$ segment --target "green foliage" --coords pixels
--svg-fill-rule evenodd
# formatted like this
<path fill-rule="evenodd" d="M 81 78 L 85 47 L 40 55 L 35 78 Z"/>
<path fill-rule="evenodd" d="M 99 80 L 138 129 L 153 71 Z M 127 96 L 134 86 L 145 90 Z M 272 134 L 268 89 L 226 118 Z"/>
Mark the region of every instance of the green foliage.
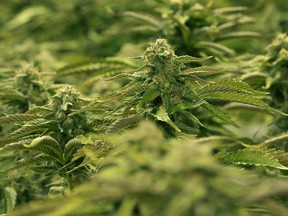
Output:
<path fill-rule="evenodd" d="M 286 33 L 279 33 L 269 46 L 267 46 L 265 55 L 261 56 L 257 56 L 251 61 L 254 61 L 253 67 L 249 66 L 248 68 L 244 70 L 246 74 L 243 77 L 244 80 L 251 83 L 257 83 L 261 86 L 269 90 L 271 97 L 268 102 L 271 106 L 280 110 L 287 113 L 288 109 L 287 101 L 288 101 L 287 75 L 288 59 L 288 37 Z M 275 122 L 278 127 L 276 133 L 283 132 L 287 130 L 286 118 L 278 117 Z M 258 70 L 259 71 L 257 76 L 250 75 L 249 72 L 254 70 Z"/>
<path fill-rule="evenodd" d="M 4 187 L 6 188 L 1 189 L 1 199 L 5 200 L 4 201 L 3 206 L 5 214 L 6 213 L 10 213 L 14 210 L 16 203 L 16 198 L 17 194 L 14 188 L 8 187 Z"/>
<path fill-rule="evenodd" d="M 126 132 L 122 137 L 106 137 L 112 144 L 116 145 L 117 157 L 108 158 L 105 163 L 109 166 L 90 182 L 80 187 L 66 199 L 47 202 L 45 206 L 36 203 L 28 208 L 19 209 L 13 215 L 39 215 L 47 215 L 52 212 L 60 216 L 75 214 L 99 215 L 180 215 L 254 215 L 252 204 L 261 212 L 280 213 L 282 208 L 272 199 L 277 194 L 285 193 L 288 189 L 287 185 L 283 180 L 266 178 L 260 179 L 246 171 L 240 171 L 236 168 L 224 166 L 217 163 L 213 157 L 209 145 L 200 145 L 197 141 L 177 140 L 167 140 L 162 137 L 160 131 L 151 123 L 145 122 L 140 124 L 139 128 Z M 280 208 L 274 210 L 273 204 Z M 79 208 L 85 204 L 85 210 Z M 287 214 L 287 209 L 281 212 Z"/>
<path fill-rule="evenodd" d="M 232 164 L 248 165 L 263 166 L 271 167 L 283 170 L 288 170 L 288 156 L 286 151 L 279 149 L 279 146 L 283 145 L 288 139 L 287 133 L 283 134 L 279 135 L 267 140 L 260 144 L 256 145 L 250 145 L 242 143 L 245 148 L 234 151 L 221 152 L 216 155 L 219 160 L 225 163 Z M 277 147 L 277 148 L 269 148 L 273 145 Z"/>
<path fill-rule="evenodd" d="M 263 71 L 267 72 L 269 77 L 266 82 L 266 87 L 270 89 L 271 95 L 275 104 L 276 102 L 277 107 L 281 107 L 283 111 L 287 112 L 288 108 L 287 101 L 288 97 L 287 96 L 288 89 L 287 88 L 287 73 L 286 71 L 288 63 L 288 38 L 287 34 L 283 33 L 284 34 L 278 34 L 271 44 L 267 48 L 267 55 L 266 53 L 267 58 L 266 62 L 262 65 Z"/>
<path fill-rule="evenodd" d="M 10 108 L 11 109 L 10 113 L 24 112 L 28 110 L 34 106 L 40 106 L 45 104 L 48 100 L 49 92 L 48 84 L 45 83 L 41 73 L 38 70 L 38 69 L 31 64 L 27 63 L 23 63 L 19 69 L 15 71 L 15 75 L 9 74 L 7 75 L 14 76 L 9 78 L 4 79 L 0 86 L 1 93 L 0 96 L 0 100 L 4 105 L 9 106 L 5 110 L 6 113 Z M 52 89 L 49 90 L 53 93 Z M 2 74 L 5 75 L 5 73 Z"/>
<path fill-rule="evenodd" d="M 14 114 L 6 116 L 1 117 L 0 121 L 4 123 L 9 121 L 20 122 L 24 122 L 24 124 L 18 129 L 9 134 L 0 140 L 0 142 L 5 143 L 13 141 L 17 139 L 25 139 L 25 136 L 36 133 L 41 134 L 49 134 L 53 137 L 60 141 L 60 143 L 64 142 L 64 143 L 78 135 L 82 135 L 87 131 L 93 130 L 93 124 L 90 128 L 90 123 L 89 123 L 85 113 L 70 115 L 73 111 L 76 111 L 81 108 L 82 104 L 84 104 L 87 102 L 81 98 L 79 94 L 74 87 L 70 86 L 65 86 L 59 89 L 56 94 L 51 97 L 46 105 L 37 107 L 31 109 L 25 113 L 21 114 Z"/>
<path fill-rule="evenodd" d="M 139 22 L 134 22 L 134 26 L 129 26 L 127 31 L 130 33 L 135 33 L 146 36 L 148 35 L 153 38 L 158 37 L 162 37 L 167 38 L 180 54 L 188 54 L 194 56 L 203 56 L 212 55 L 216 57 L 231 56 L 235 55 L 235 51 L 231 48 L 225 46 L 222 42 L 229 39 L 252 37 L 259 37 L 259 34 L 253 31 L 245 31 L 238 27 L 242 25 L 253 22 L 253 18 L 250 17 L 243 14 L 247 9 L 246 7 L 236 7 L 214 8 L 211 2 L 207 3 L 195 0 L 189 1 L 182 0 L 180 1 L 156 1 L 155 12 L 136 12 L 132 11 L 120 12 L 120 16 L 131 17 Z"/>
<path fill-rule="evenodd" d="M 30 143 L 26 144 L 24 143 L 10 144 L 0 149 L 0 152 L 4 152 L 16 150 L 25 152 L 24 158 L 20 160 L 16 166 L 10 169 L 18 169 L 24 167 L 28 168 L 39 174 L 42 180 L 56 176 L 62 177 L 56 181 L 49 184 L 50 188 L 50 193 L 55 195 L 54 187 L 57 187 L 60 194 L 63 194 L 65 188 L 72 189 L 78 184 L 89 179 L 92 173 L 96 172 L 96 166 L 99 164 L 96 162 L 97 156 L 101 151 L 101 158 L 110 153 L 111 147 L 103 147 L 101 142 L 90 142 L 76 138 L 69 141 L 63 146 L 53 138 L 49 136 L 42 136 L 35 139 Z M 93 161 L 89 158 L 94 157 Z M 92 155 L 90 154 L 93 149 Z M 99 146 L 102 146 L 100 149 Z"/>
<path fill-rule="evenodd" d="M 245 165 L 266 166 L 272 167 L 280 169 L 287 170 L 288 169 L 287 164 L 287 157 L 286 152 L 282 150 L 270 149 L 252 149 L 246 148 L 248 149 L 239 150 L 234 152 L 220 153 L 217 156 L 220 160 L 226 163 L 241 164 Z"/>
<path fill-rule="evenodd" d="M 138 216 L 185 215 L 206 216 L 223 215 L 256 216 L 288 215 L 287 176 L 288 162 L 287 107 L 287 70 L 288 50 L 285 4 L 277 0 L 257 2 L 221 0 L 151 0 L 139 1 L 123 0 L 113 1 L 89 0 L 64 2 L 55 0 L 25 1 L 1 1 L 0 17 L 0 214 L 23 215 L 99 215 Z M 264 49 L 274 35 L 275 39 Z M 248 42 L 247 38 L 257 38 Z"/>
<path fill-rule="evenodd" d="M 262 101 L 260 97 L 263 93 L 253 90 L 248 84 L 236 79 L 230 79 L 224 78 L 212 79 L 208 77 L 212 72 L 223 73 L 227 70 L 222 71 L 218 68 L 206 67 L 190 67 L 188 63 L 208 60 L 205 58 L 197 58 L 189 56 L 177 56 L 174 51 L 168 43 L 166 39 L 158 39 L 149 45 L 143 55 L 144 65 L 134 72 L 122 72 L 131 80 L 122 89 L 110 94 L 97 98 L 91 103 L 100 102 L 108 102 L 113 100 L 120 99 L 124 101 L 111 112 L 120 117 L 108 128 L 108 132 L 117 132 L 122 128 L 137 123 L 139 117 L 134 118 L 139 115 L 157 122 L 164 129 L 165 133 L 173 136 L 177 132 L 183 131 L 187 133 L 192 132 L 197 134 L 197 127 L 204 126 L 194 113 L 196 109 L 203 109 L 224 121 L 237 127 L 239 126 L 225 113 L 214 106 L 212 102 L 221 101 L 236 102 L 253 105 L 271 112 L 282 114 L 281 112 L 270 107 Z M 205 74 L 205 80 L 200 77 Z M 89 107 L 93 108 L 90 103 Z"/>

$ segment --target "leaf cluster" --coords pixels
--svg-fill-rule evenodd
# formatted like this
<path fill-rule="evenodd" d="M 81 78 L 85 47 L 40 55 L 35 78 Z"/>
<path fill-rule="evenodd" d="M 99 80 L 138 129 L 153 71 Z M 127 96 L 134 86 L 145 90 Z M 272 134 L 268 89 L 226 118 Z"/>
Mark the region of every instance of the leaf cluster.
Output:
<path fill-rule="evenodd" d="M 224 56 L 231 56 L 235 55 L 235 51 L 222 42 L 230 39 L 258 37 L 258 33 L 251 31 L 239 30 L 239 26 L 253 22 L 254 22 L 253 18 L 243 14 L 248 9 L 245 7 L 232 7 L 214 8 L 211 2 L 207 3 L 195 0 L 191 1 L 181 0 L 183 1 L 156 1 L 155 12 L 141 12 L 129 11 L 121 12 L 118 14 L 125 17 L 129 17 L 139 21 L 129 25 L 127 30 L 130 34 L 135 33 L 139 35 L 150 36 L 153 38 L 161 36 L 168 39 L 181 54 L 188 54 L 194 56 L 207 56 L 212 55 L 223 59 Z"/>
<path fill-rule="evenodd" d="M 189 215 L 253 215 L 254 204 L 260 213 L 284 213 L 288 210 L 274 208 L 273 204 L 278 205 L 273 199 L 274 194 L 285 193 L 288 189 L 287 185 L 283 180 L 266 178 L 261 180 L 247 171 L 240 172 L 236 168 L 224 166 L 217 163 L 211 153 L 209 145 L 200 145 L 197 141 L 177 140 L 165 140 L 154 124 L 143 122 L 139 127 L 120 136 L 107 137 L 108 141 L 116 145 L 117 156 L 106 160 L 107 167 L 89 183 L 78 188 L 74 193 L 64 200 L 48 202 L 45 207 L 36 203 L 29 208 L 29 215 L 44 214 L 51 210 L 59 215 L 82 214 L 105 215 Z M 23 208 L 15 212 L 15 215 L 24 215 L 28 213 L 28 209 Z M 84 211 L 79 208 L 85 203 L 86 207 Z"/>

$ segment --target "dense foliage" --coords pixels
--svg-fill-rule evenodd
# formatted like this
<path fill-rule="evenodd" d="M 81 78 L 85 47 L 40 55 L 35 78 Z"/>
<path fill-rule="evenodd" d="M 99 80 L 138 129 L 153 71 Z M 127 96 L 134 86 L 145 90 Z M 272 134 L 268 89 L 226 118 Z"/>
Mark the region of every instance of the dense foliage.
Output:
<path fill-rule="evenodd" d="M 287 180 L 288 160 L 288 116 L 288 32 L 286 14 L 288 7 L 283 1 L 244 1 L 238 2 L 227 0 L 212 1 L 204 0 L 156 0 L 134 1 L 129 0 L 109 1 L 96 0 L 50 1 L 0 1 L 0 39 L 0 215 L 36 216 L 43 215 L 67 216 L 74 215 L 165 216 L 268 215 L 288 215 L 288 184 Z"/>

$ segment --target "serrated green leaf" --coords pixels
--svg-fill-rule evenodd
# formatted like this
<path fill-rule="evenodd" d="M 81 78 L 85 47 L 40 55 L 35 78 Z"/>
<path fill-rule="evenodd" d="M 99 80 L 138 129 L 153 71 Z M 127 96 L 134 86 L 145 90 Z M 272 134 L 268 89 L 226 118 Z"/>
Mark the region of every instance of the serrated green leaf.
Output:
<path fill-rule="evenodd" d="M 205 76 L 213 75 L 221 73 L 232 72 L 234 71 L 230 68 L 221 68 L 206 66 L 202 66 L 200 67 L 196 67 L 187 69 L 181 72 L 181 76 L 193 75 L 198 77 Z"/>
<path fill-rule="evenodd" d="M 23 102 L 27 102 L 27 97 L 21 93 L 15 90 L 5 89 L 1 89 L 0 96 L 0 100 L 7 100 L 12 101 L 10 100 L 15 100 Z"/>
<path fill-rule="evenodd" d="M 212 56 L 200 58 L 196 57 L 188 56 L 189 55 L 184 55 L 182 56 L 177 56 L 176 61 L 183 63 L 198 62 L 206 61 L 207 60 L 212 58 Z"/>
<path fill-rule="evenodd" d="M 169 110 L 171 114 L 172 114 L 179 111 L 184 110 L 191 109 L 199 107 L 204 103 L 206 102 L 203 100 L 195 100 L 194 102 L 188 101 L 184 101 L 178 104 L 171 106 L 170 110 Z"/>
<path fill-rule="evenodd" d="M 141 106 L 147 103 L 150 103 L 151 102 L 160 95 L 160 92 L 158 88 L 156 87 L 158 86 L 151 86 L 150 88 L 146 90 L 142 97 L 140 104 Z"/>
<path fill-rule="evenodd" d="M 207 93 L 217 91 L 230 92 L 228 91 L 242 92 L 246 94 L 260 95 L 264 95 L 267 93 L 263 92 L 255 91 L 253 88 L 246 83 L 240 80 L 228 78 L 229 79 L 224 79 L 218 80 L 212 83 L 206 85 L 199 89 L 197 89 L 197 93 L 200 95 L 204 93 Z"/>
<path fill-rule="evenodd" d="M 132 126 L 138 123 L 142 118 L 142 116 L 140 115 L 134 115 L 132 116 L 131 116 L 123 118 L 117 120 L 109 126 L 106 132 L 108 134 L 114 134 L 119 132 L 124 129 Z"/>
<path fill-rule="evenodd" d="M 214 91 L 216 92 L 208 92 L 204 94 L 201 94 L 200 97 L 206 100 L 210 100 L 223 101 L 237 102 L 247 104 L 253 105 L 264 109 L 273 113 L 281 114 L 282 115 L 286 115 L 286 114 L 269 106 L 265 103 L 252 95 L 239 92 L 232 92 L 234 91 L 226 92 L 220 91 L 218 92 Z"/>
<path fill-rule="evenodd" d="M 212 115 L 232 125 L 238 128 L 240 128 L 240 126 L 233 121 L 227 114 L 216 107 L 206 102 L 202 104 L 203 108 L 210 112 Z"/>
<path fill-rule="evenodd" d="M 0 152 L 9 151 L 17 150 L 21 150 L 25 148 L 24 147 L 23 144 L 25 143 L 19 142 L 15 142 L 17 143 L 6 144 L 4 147 L 0 148 Z"/>
<path fill-rule="evenodd" d="M 74 153 L 83 146 L 83 144 L 80 139 L 76 138 L 73 139 L 67 142 L 64 148 L 64 157 L 66 161 L 66 162 L 71 160 L 71 157 L 72 159 Z"/>
<path fill-rule="evenodd" d="M 33 140 L 31 144 L 24 144 L 24 145 L 27 149 L 37 151 L 47 155 L 51 156 L 60 162 L 64 161 L 63 160 L 63 153 L 60 145 L 56 140 L 49 136 L 42 136 L 44 137 L 39 137 Z"/>
<path fill-rule="evenodd" d="M 33 165 L 45 162 L 50 161 L 55 159 L 54 156 L 51 156 L 47 154 L 41 153 L 35 156 L 26 158 L 19 161 L 18 160 L 18 165 L 14 168 L 28 167 L 32 165 Z M 26 150 L 28 149 L 25 146 Z"/>
<path fill-rule="evenodd" d="M 59 168 L 55 166 L 43 165 L 39 165 L 35 166 L 29 166 L 28 168 L 34 172 L 36 172 L 38 174 L 44 174 L 44 175 L 49 173 L 50 175 L 51 173 L 51 171 L 54 170 L 56 172 L 58 169 Z"/>
<path fill-rule="evenodd" d="M 116 58 L 118 57 L 112 58 L 101 58 L 75 64 L 67 66 L 59 70 L 58 73 L 60 76 L 64 76 L 73 74 L 78 73 L 97 72 L 97 76 L 100 75 L 106 74 L 106 72 L 109 73 L 113 70 L 116 74 L 117 73 L 123 72 L 123 69 L 129 68 L 133 68 L 137 67 L 134 63 L 130 61 L 126 58 Z M 95 73 L 94 76 L 96 75 Z"/>
<path fill-rule="evenodd" d="M 282 165 L 288 168 L 287 165 L 288 167 L 288 153 L 283 150 L 278 150 L 275 148 L 261 148 L 261 152 L 262 151 L 269 154 L 278 159 L 281 164 Z"/>
<path fill-rule="evenodd" d="M 171 103 L 170 98 L 168 93 L 162 91 L 160 95 L 162 100 L 162 102 L 164 106 L 164 107 L 166 110 L 170 110 L 171 108 Z"/>
<path fill-rule="evenodd" d="M 129 96 L 146 91 L 150 86 L 146 84 L 144 84 L 140 85 L 132 86 L 108 95 L 103 95 L 105 96 L 97 98 L 96 97 L 95 102 L 106 102 L 120 98 L 124 97 L 125 96 Z"/>
<path fill-rule="evenodd" d="M 52 111 L 52 110 L 46 107 L 42 106 L 37 106 L 35 107 L 34 107 L 30 109 L 26 112 L 25 113 L 25 114 L 29 114 L 34 115 L 38 114 L 38 115 L 47 113 Z"/>
<path fill-rule="evenodd" d="M 12 114 L 14 115 L 9 115 L 0 117 L 0 123 L 6 123 L 4 124 L 18 122 L 28 121 L 36 119 L 37 119 L 41 118 L 37 115 L 29 114 Z"/>
<path fill-rule="evenodd" d="M 266 166 L 272 167 L 285 170 L 288 170 L 288 167 L 282 165 L 275 155 L 271 153 L 259 150 L 253 149 L 247 149 L 246 147 L 246 149 L 234 151 L 235 152 L 224 152 L 217 154 L 217 158 L 226 163 L 239 164 L 245 165 Z"/>
<path fill-rule="evenodd" d="M 21 127 L 7 136 L 1 139 L 0 138 L 0 143 L 3 142 L 3 143 L 12 141 L 24 136 L 35 132 L 40 131 L 47 128 L 54 128 L 55 124 L 55 121 L 48 121 L 45 119 L 37 119 L 32 122 L 29 122 L 29 124 L 26 124 Z"/>
<path fill-rule="evenodd" d="M 180 122 L 178 123 L 177 121 L 177 125 L 179 129 L 180 129 L 183 134 L 183 135 L 181 133 L 178 133 L 182 135 L 183 136 L 188 136 L 187 135 L 187 133 L 195 133 L 198 129 L 198 127 L 193 127 L 189 126 L 186 124 Z"/>
<path fill-rule="evenodd" d="M 185 110 L 184 110 L 180 112 L 182 113 L 181 114 L 188 120 L 192 122 L 194 122 L 192 123 L 198 126 L 199 125 L 203 127 L 204 127 L 204 126 L 196 116 L 195 116 L 191 113 Z"/>
<path fill-rule="evenodd" d="M 170 118 L 167 112 L 163 106 L 160 106 L 160 107 L 157 112 L 154 116 L 155 116 L 157 120 L 165 122 L 175 129 L 177 132 L 181 132 L 181 131 L 178 127 Z"/>

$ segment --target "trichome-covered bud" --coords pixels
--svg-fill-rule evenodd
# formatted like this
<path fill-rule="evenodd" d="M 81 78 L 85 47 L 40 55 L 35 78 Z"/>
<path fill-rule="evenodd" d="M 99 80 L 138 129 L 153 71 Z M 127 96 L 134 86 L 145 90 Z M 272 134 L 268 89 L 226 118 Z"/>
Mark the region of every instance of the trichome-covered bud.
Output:
<path fill-rule="evenodd" d="M 282 59 L 286 57 L 287 57 L 286 61 L 287 59 L 288 61 L 288 54 L 287 56 L 288 46 L 288 35 L 285 33 L 280 33 L 282 34 L 278 34 L 276 38 L 273 41 L 267 48 L 267 54 L 271 61 L 276 61 L 280 58 Z M 274 62 L 273 64 L 275 64 Z"/>
<path fill-rule="evenodd" d="M 145 63 L 153 65 L 158 65 L 156 64 L 163 63 L 169 61 L 170 61 L 176 57 L 176 56 L 173 49 L 172 48 L 168 43 L 166 39 L 157 39 L 155 43 L 153 43 L 149 44 L 144 54 L 145 62 Z"/>
<path fill-rule="evenodd" d="M 37 105 L 42 105 L 46 103 L 48 98 L 44 82 L 41 80 L 41 76 L 37 68 L 32 65 L 34 64 L 26 63 L 22 63 L 22 67 L 20 69 L 16 71 L 15 76 L 15 88 L 29 99 L 29 103 Z"/>
<path fill-rule="evenodd" d="M 81 100 L 79 92 L 72 86 L 67 85 L 66 87 L 60 88 L 57 92 L 51 99 L 48 106 L 52 111 L 53 109 L 53 114 L 52 118 L 59 122 L 58 126 L 61 132 L 67 139 L 66 141 L 73 138 L 78 135 L 82 135 L 87 127 L 88 123 L 87 122 L 87 117 L 85 113 L 83 113 L 72 115 L 68 115 L 75 111 L 80 109 L 82 105 L 82 100 Z"/>
<path fill-rule="evenodd" d="M 180 71 L 180 67 L 184 66 L 177 61 L 177 56 L 172 48 L 168 43 L 166 39 L 159 38 L 161 39 L 157 39 L 154 43 L 150 43 L 147 48 L 144 54 L 144 60 L 146 64 L 149 68 L 149 73 L 150 77 L 159 76 L 158 78 L 163 79 L 167 79 L 168 76 L 178 74 Z"/>
<path fill-rule="evenodd" d="M 80 95 L 74 87 L 68 85 L 64 87 L 59 89 L 55 95 L 51 98 L 49 106 L 54 110 L 59 110 L 63 111 L 68 114 L 68 113 L 72 112 L 71 111 L 72 106 L 75 109 L 80 108 L 79 99 Z"/>

